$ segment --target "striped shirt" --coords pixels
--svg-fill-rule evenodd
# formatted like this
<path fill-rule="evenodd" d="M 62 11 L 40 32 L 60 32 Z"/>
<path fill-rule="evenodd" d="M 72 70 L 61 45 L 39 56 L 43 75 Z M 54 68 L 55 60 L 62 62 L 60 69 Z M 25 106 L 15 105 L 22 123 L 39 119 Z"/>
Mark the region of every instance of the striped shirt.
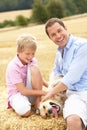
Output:
<path fill-rule="evenodd" d="M 37 62 L 35 58 L 32 59 L 32 62 L 27 65 L 23 65 L 21 61 L 19 60 L 18 56 L 15 56 L 13 60 L 8 64 L 6 72 L 6 85 L 8 89 L 8 100 L 11 95 L 12 97 L 12 95 L 17 93 L 18 91 L 15 84 L 20 83 L 24 83 L 25 86 L 26 84 L 27 76 L 27 72 L 28 66 L 32 65 L 33 64 L 37 64 Z"/>

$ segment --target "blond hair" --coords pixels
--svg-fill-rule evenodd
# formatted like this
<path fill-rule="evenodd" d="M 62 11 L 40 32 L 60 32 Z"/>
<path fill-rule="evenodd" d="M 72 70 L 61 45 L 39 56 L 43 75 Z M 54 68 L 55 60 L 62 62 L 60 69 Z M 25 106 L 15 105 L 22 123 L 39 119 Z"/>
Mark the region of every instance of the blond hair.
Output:
<path fill-rule="evenodd" d="M 32 49 L 36 50 L 37 48 L 37 41 L 35 37 L 33 35 L 29 34 L 22 34 L 21 36 L 20 34 L 16 41 L 17 43 L 17 50 L 21 52 L 25 51 L 23 50 L 27 48 L 28 49 Z"/>

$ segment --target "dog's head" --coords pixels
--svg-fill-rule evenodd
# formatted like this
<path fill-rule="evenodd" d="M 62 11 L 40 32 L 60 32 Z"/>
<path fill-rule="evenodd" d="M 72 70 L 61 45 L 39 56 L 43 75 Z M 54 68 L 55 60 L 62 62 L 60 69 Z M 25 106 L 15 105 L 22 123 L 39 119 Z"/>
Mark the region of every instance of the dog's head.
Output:
<path fill-rule="evenodd" d="M 39 111 L 40 109 L 40 114 L 43 118 L 50 117 L 54 116 L 54 117 L 58 118 L 58 114 L 62 114 L 62 110 L 64 103 L 66 99 L 66 92 L 61 92 L 57 95 L 56 95 L 50 99 L 47 100 L 43 102 L 40 102 Z M 51 80 L 48 87 L 48 91 L 49 90 L 54 87 L 55 87 L 55 85 L 59 83 L 62 79 L 63 78 L 54 77 L 52 80 L 51 78 L 52 82 Z"/>
<path fill-rule="evenodd" d="M 49 117 L 53 117 L 58 118 L 58 114 L 62 113 L 62 105 L 56 101 L 52 99 L 49 99 L 45 101 L 40 103 L 40 104 L 39 108 L 41 117 L 45 118 Z"/>

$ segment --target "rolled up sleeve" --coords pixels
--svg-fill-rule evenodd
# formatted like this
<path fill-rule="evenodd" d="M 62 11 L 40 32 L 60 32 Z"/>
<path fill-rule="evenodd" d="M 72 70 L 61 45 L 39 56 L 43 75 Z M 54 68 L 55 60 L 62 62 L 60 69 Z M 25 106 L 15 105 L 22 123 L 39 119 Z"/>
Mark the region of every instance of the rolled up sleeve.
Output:
<path fill-rule="evenodd" d="M 69 89 L 74 89 L 74 85 L 78 83 L 79 81 L 80 83 L 80 81 L 83 76 L 83 75 L 87 74 L 87 73 L 85 73 L 87 70 L 87 45 L 83 45 L 85 46 L 81 46 L 78 50 L 73 59 L 67 73 L 63 78 L 62 81 Z"/>

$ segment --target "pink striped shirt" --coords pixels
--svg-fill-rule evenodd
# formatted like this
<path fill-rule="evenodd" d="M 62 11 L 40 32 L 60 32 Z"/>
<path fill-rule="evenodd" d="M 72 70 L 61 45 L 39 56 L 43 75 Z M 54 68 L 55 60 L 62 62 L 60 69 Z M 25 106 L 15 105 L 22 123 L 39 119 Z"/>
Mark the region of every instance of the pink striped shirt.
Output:
<path fill-rule="evenodd" d="M 24 83 L 25 86 L 26 84 L 27 73 L 28 65 L 23 65 L 17 56 L 8 64 L 6 72 L 6 85 L 8 89 L 8 101 L 11 95 L 12 97 L 12 95 L 17 93 L 18 91 L 15 84 L 20 83 Z M 37 64 L 37 62 L 35 58 L 33 58 L 31 63 L 28 64 L 30 65 Z"/>

